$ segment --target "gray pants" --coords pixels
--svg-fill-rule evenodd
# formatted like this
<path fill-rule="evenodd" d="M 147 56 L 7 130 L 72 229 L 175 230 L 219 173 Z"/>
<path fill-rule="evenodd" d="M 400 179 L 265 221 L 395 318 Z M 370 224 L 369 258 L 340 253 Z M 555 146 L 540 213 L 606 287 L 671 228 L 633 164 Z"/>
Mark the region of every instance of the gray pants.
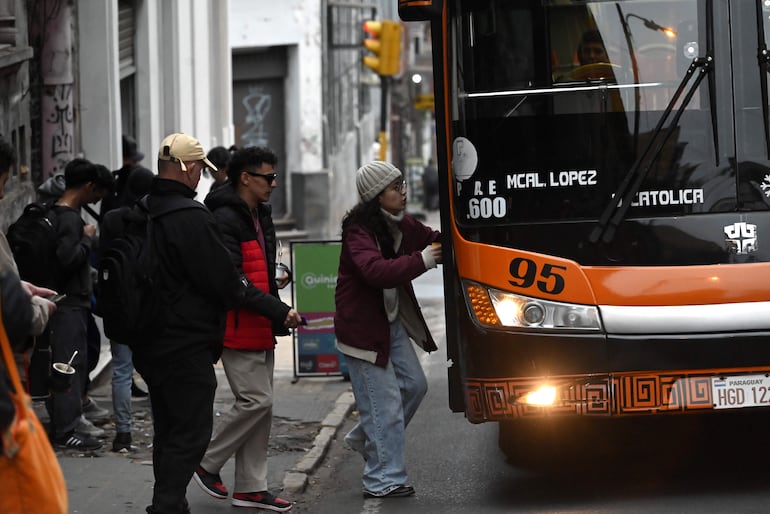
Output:
<path fill-rule="evenodd" d="M 200 464 L 207 472 L 217 474 L 228 459 L 235 453 L 235 482 L 233 492 L 247 493 L 267 490 L 267 451 L 272 419 L 274 351 L 248 351 L 225 348 L 221 358 L 229 384 L 235 397 L 235 402 L 219 423 L 205 455 Z"/>

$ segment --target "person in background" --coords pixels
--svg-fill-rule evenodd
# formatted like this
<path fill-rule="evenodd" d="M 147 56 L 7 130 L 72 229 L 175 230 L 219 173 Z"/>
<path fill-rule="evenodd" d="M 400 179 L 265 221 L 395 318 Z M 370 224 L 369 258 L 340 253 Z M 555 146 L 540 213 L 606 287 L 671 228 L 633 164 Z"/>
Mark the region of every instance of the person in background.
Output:
<path fill-rule="evenodd" d="M 267 454 L 272 418 L 275 335 L 286 335 L 301 322 L 300 314 L 279 299 L 278 288 L 288 284 L 288 276 L 281 284 L 276 283 L 276 235 L 269 202 L 272 191 L 277 187 L 276 156 L 271 150 L 261 147 L 248 147 L 234 153 L 228 169 L 229 185 L 210 192 L 205 202 L 216 218 L 233 263 L 248 282 L 245 301 L 237 309 L 229 311 L 221 360 L 235 400 L 230 410 L 224 415 L 194 476 L 195 481 L 208 494 L 219 499 L 227 499 L 228 491 L 218 473 L 230 457 L 235 453 L 235 483 L 231 502 L 233 506 L 259 508 L 280 512 L 291 511 L 292 503 L 267 491 Z"/>
<path fill-rule="evenodd" d="M 441 235 L 406 213 L 406 185 L 401 171 L 389 162 L 373 161 L 357 169 L 356 184 L 360 201 L 342 220 L 342 245 L 335 296 L 336 308 L 334 321 L 338 348 L 346 359 L 360 420 L 345 437 L 346 444 L 364 456 L 363 493 L 366 498 L 400 497 L 414 495 L 415 489 L 407 483 L 405 460 L 405 430 L 427 391 L 427 381 L 410 339 L 429 352 L 437 349 L 418 305 L 411 281 L 440 263 L 442 258 L 440 245 L 434 245 Z"/>
<path fill-rule="evenodd" d="M 423 192 L 424 196 L 423 201 L 423 206 L 426 211 L 431 211 L 439 209 L 439 180 L 438 169 L 433 159 L 430 159 L 424 169 L 423 176 Z"/>
<path fill-rule="evenodd" d="M 138 389 L 133 380 L 133 373 L 134 369 L 131 348 L 126 344 L 111 339 L 112 371 L 112 400 L 115 419 L 116 433 L 112 446 L 112 452 L 127 452 L 132 450 L 131 417 L 131 402 L 132 396 L 136 396 L 135 390 Z M 124 233 L 123 218 L 126 212 L 132 209 L 133 203 L 150 192 L 154 176 L 151 171 L 141 167 L 133 170 L 127 180 L 126 186 L 125 205 L 112 210 L 104 214 L 100 234 L 100 248 L 106 248 L 115 235 Z"/>
<path fill-rule="evenodd" d="M 210 187 L 210 191 L 213 191 L 227 184 L 228 182 L 228 167 L 232 154 L 230 151 L 222 146 L 218 146 L 213 148 L 208 152 L 207 157 L 216 167 L 216 170 L 210 170 L 210 173 L 214 180 Z"/>
<path fill-rule="evenodd" d="M 609 63 L 610 60 L 600 32 L 597 30 L 590 30 L 585 32 L 582 36 L 577 50 L 578 60 L 581 65 L 600 63 Z"/>
<path fill-rule="evenodd" d="M 139 150 L 136 141 L 130 136 L 123 134 L 122 139 L 122 148 L 123 166 L 119 169 L 112 172 L 115 179 L 115 185 L 114 192 L 103 199 L 100 210 L 102 220 L 109 211 L 133 204 L 138 198 L 136 192 L 131 190 L 131 179 L 134 174 L 140 175 L 134 184 L 143 184 L 147 187 L 139 188 L 144 192 L 141 196 L 149 191 L 149 184 L 154 176 L 152 172 L 139 164 L 145 157 L 144 153 Z M 130 386 L 131 397 L 146 398 L 149 394 L 140 388 L 132 378 Z M 130 363 L 130 353 L 128 355 L 130 370 L 133 374 L 133 367 Z M 125 370 L 125 362 L 118 361 L 118 365 L 122 365 Z M 122 395 L 119 395 L 121 403 L 123 403 Z M 122 384 L 122 374 L 119 382 Z"/>
<path fill-rule="evenodd" d="M 202 174 L 206 168 L 214 168 L 198 140 L 188 134 L 176 133 L 167 136 L 160 144 L 158 155 L 158 176 L 154 179 L 147 202 L 150 215 L 163 212 L 164 207 L 173 206 L 175 210 L 153 220 L 153 243 L 161 277 L 158 289 L 164 323 L 163 328 L 155 337 L 133 347 L 134 364 L 148 386 L 153 418 L 153 468 L 155 480 L 151 505 L 146 509 L 149 514 L 189 513 L 186 489 L 209 443 L 213 425 L 213 402 L 217 383 L 213 365 L 221 356 L 226 313 L 244 300 L 245 286 L 223 242 L 215 219 L 207 209 L 193 199 Z"/>
<path fill-rule="evenodd" d="M 50 364 L 50 346 L 46 332 L 35 338 L 35 343 L 29 366 L 31 384 L 30 392 L 34 399 L 47 398 L 49 394 L 47 381 Z M 87 380 L 84 384 L 83 404 L 87 406 L 81 425 L 80 430 L 96 437 L 103 435 L 105 431 L 93 425 L 93 421 L 106 421 L 110 412 L 98 406 L 86 393 L 91 381 Z M 53 205 L 62 195 L 66 188 L 64 173 L 62 172 L 50 177 L 37 188 L 39 202 L 47 205 Z M 112 195 L 115 188 L 115 180 L 111 172 L 103 165 L 95 164 L 96 176 L 95 186 L 96 202 Z M 87 373 L 93 371 L 98 364 L 101 342 L 101 335 L 92 315 L 88 323 L 88 352 Z M 100 220 L 100 215 L 88 205 L 83 205 L 83 209 L 96 220 Z M 93 247 L 90 256 L 91 264 L 96 264 L 96 253 Z"/>
<path fill-rule="evenodd" d="M 97 167 L 86 159 L 74 159 L 66 165 L 64 174 L 66 189 L 51 209 L 55 213 L 57 238 L 56 255 L 58 273 L 56 290 L 67 296 L 57 305 L 57 309 L 49 321 L 48 336 L 50 341 L 52 362 L 68 362 L 77 351 L 72 364 L 76 371 L 69 391 L 54 391 L 47 404 L 54 431 L 54 441 L 59 447 L 82 450 L 93 450 L 101 447 L 102 443 L 88 432 L 96 433 L 100 430 L 89 422 L 83 414 L 87 411 L 98 415 L 102 409 L 87 397 L 85 405 L 83 399 L 87 380 L 88 342 L 88 327 L 91 314 L 93 287 L 90 259 L 90 253 L 96 237 L 96 225 L 83 223 L 80 211 L 83 206 L 100 201 L 109 189 L 108 185 L 103 183 Z"/>
<path fill-rule="evenodd" d="M 88 394 L 90 386 L 90 374 L 98 364 L 101 348 L 101 342 L 102 336 L 92 312 L 88 319 L 87 334 L 87 370 L 83 386 L 83 418 L 79 429 L 95 437 L 100 437 L 104 434 L 104 430 L 93 425 L 95 423 L 103 423 L 109 420 L 109 411 L 99 406 Z M 114 193 L 115 187 L 115 178 L 108 168 L 100 164 L 94 164 L 97 176 L 95 192 L 96 190 L 97 201 L 105 199 Z M 98 245 L 94 245 L 90 254 L 90 262 L 94 269 L 92 269 L 93 278 L 95 282 L 95 270 L 98 260 Z M 82 207 L 98 221 L 101 217 L 87 205 Z M 94 306 L 95 299 L 92 292 L 92 310 Z"/>
<path fill-rule="evenodd" d="M 111 210 L 127 205 L 129 193 L 127 186 L 129 177 L 135 170 L 139 169 L 150 171 L 138 164 L 144 159 L 144 154 L 138 148 L 136 141 L 131 136 L 123 134 L 122 139 L 122 150 L 123 164 L 121 168 L 112 172 L 115 177 L 116 182 L 114 194 L 107 197 L 102 201 L 100 212 L 103 215 Z"/>

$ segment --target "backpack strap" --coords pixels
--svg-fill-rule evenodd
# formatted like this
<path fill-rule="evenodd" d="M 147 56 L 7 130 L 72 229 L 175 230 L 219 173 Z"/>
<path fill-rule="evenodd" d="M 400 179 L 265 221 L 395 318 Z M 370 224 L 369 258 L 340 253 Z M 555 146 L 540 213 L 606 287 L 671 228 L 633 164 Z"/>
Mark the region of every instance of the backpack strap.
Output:
<path fill-rule="evenodd" d="M 148 202 L 148 194 L 140 199 L 135 203 L 141 211 L 142 210 L 147 220 L 145 228 L 146 232 L 146 240 L 149 246 L 150 251 L 158 256 L 157 243 L 153 234 L 153 229 L 154 221 L 168 214 L 182 210 L 199 208 L 207 210 L 205 206 L 193 200 L 187 198 L 176 196 L 170 198 L 163 204 L 158 212 L 151 213 Z M 190 284 L 185 284 L 184 288 L 189 288 Z"/>
<path fill-rule="evenodd" d="M 44 218 L 47 219 L 51 226 L 56 229 L 58 225 L 58 215 L 54 209 L 55 203 L 55 199 L 50 201 L 40 202 L 34 202 L 27 205 L 24 209 L 24 213 L 35 210 L 39 210 Z"/>
<path fill-rule="evenodd" d="M 88 205 L 84 205 L 83 208 L 86 212 L 94 218 L 97 222 L 101 222 L 101 215 Z"/>

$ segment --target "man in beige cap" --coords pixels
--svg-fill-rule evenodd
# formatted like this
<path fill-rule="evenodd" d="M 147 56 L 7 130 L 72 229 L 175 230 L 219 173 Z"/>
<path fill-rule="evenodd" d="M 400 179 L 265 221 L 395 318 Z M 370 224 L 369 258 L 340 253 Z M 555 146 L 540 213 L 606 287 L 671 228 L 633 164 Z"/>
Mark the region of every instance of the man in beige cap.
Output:
<path fill-rule="evenodd" d="M 158 291 L 163 307 L 163 327 L 152 340 L 132 342 L 134 364 L 147 384 L 150 393 L 154 426 L 153 461 L 155 480 L 152 505 L 146 510 L 150 513 L 184 513 L 190 511 L 185 497 L 187 486 L 208 445 L 212 432 L 212 408 L 217 383 L 212 364 L 218 360 L 222 350 L 226 312 L 242 302 L 245 288 L 222 240 L 213 216 L 202 204 L 194 200 L 195 190 L 205 167 L 214 168 L 198 140 L 186 134 L 176 133 L 168 136 L 161 142 L 158 155 L 158 176 L 154 181 L 147 202 L 151 219 L 150 244 L 159 263 Z"/>

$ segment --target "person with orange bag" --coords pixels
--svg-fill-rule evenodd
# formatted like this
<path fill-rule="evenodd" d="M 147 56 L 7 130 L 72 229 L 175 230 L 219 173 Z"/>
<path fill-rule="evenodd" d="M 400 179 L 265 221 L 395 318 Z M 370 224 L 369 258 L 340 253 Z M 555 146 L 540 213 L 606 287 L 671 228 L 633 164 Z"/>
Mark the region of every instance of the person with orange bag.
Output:
<path fill-rule="evenodd" d="M 3 493 L 0 497 L 0 512 L 7 514 L 25 514 L 29 512 L 44 512 L 54 514 L 64 514 L 68 511 L 66 487 L 61 469 L 42 426 L 32 410 L 29 397 L 24 393 L 12 351 L 22 351 L 30 334 L 44 327 L 50 314 L 55 310 L 55 304 L 41 297 L 56 294 L 51 290 L 37 287 L 29 283 L 21 281 L 4 237 L 0 237 L 0 254 L 8 254 L 0 259 L 0 309 L 2 313 L 0 329 L 0 346 L 2 350 L 0 361 L 0 480 L 3 484 Z M 0 137 L 0 200 L 15 159 L 14 149 Z"/>

